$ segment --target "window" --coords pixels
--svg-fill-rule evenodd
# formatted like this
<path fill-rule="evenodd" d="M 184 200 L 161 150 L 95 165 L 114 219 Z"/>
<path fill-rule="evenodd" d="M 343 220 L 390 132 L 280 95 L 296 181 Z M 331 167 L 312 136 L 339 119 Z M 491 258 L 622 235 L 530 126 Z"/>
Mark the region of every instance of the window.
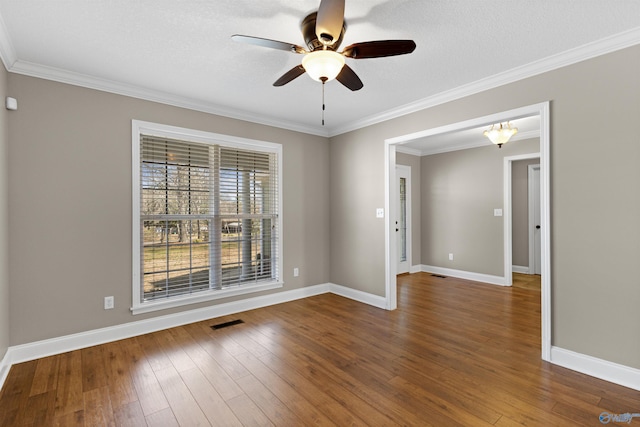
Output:
<path fill-rule="evenodd" d="M 133 165 L 134 255 L 133 314 L 191 303 L 279 287 L 281 240 L 280 195 L 281 145 L 137 121 L 133 121 Z"/>

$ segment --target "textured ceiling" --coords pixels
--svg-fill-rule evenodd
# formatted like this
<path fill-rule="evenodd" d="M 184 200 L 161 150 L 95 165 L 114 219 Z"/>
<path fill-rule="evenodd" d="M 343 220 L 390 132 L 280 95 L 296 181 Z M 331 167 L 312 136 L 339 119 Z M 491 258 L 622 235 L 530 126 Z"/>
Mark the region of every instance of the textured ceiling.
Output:
<path fill-rule="evenodd" d="M 326 85 L 326 126 L 321 127 L 321 85 L 304 75 L 283 87 L 272 87 L 274 80 L 301 61 L 301 55 L 232 42 L 232 34 L 245 34 L 305 45 L 298 26 L 303 17 L 318 8 L 319 0 L 249 1 L 245 0 L 0 0 L 0 54 L 9 71 L 92 87 L 321 135 L 333 135 L 425 106 L 461 88 L 483 87 L 504 82 L 495 77 L 513 78 L 598 53 L 594 46 L 605 51 L 640 43 L 640 0 L 429 0 L 346 0 L 347 31 L 342 46 L 361 41 L 404 38 L 416 40 L 417 48 L 412 55 L 376 59 L 346 60 L 364 82 L 364 89 L 353 93 L 334 80 Z"/>

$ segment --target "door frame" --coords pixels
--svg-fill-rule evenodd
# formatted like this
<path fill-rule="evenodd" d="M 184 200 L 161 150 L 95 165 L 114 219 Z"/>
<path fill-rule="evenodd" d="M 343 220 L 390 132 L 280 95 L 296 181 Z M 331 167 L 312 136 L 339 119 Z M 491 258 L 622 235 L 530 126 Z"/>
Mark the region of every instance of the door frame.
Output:
<path fill-rule="evenodd" d="M 531 116 L 540 116 L 540 164 L 541 216 L 541 247 L 542 251 L 541 262 L 541 346 L 542 360 L 551 361 L 551 332 L 552 328 L 551 305 L 551 267 L 550 238 L 551 234 L 550 195 L 550 101 L 539 103 L 451 124 L 391 138 L 385 140 L 385 209 L 388 213 L 385 223 L 385 306 L 389 311 L 397 308 L 396 254 L 397 246 L 395 234 L 391 232 L 393 218 L 395 218 L 395 204 L 390 201 L 395 200 L 396 162 L 396 145 L 404 144 L 416 139 L 428 136 L 486 126 L 496 123 Z"/>
<path fill-rule="evenodd" d="M 411 200 L 411 166 L 398 164 L 396 166 L 396 172 L 400 169 L 404 172 L 403 174 L 406 178 L 406 209 L 407 213 L 406 218 L 407 237 L 406 238 L 407 272 L 411 272 L 412 262 L 412 233 Z M 398 257 L 396 253 L 396 266 L 398 262 Z M 396 183 L 398 182 L 398 177 L 396 173 Z M 396 194 L 396 200 L 398 200 L 398 194 Z M 402 273 L 396 271 L 397 275 Z M 405 274 L 405 271 L 401 272 Z"/>

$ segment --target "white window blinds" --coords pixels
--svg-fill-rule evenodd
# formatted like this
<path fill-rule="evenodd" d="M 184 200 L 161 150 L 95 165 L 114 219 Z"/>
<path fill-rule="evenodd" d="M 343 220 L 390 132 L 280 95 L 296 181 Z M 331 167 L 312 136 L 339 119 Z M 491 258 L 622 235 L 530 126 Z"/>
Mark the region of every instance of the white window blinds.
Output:
<path fill-rule="evenodd" d="M 141 303 L 277 280 L 279 245 L 278 239 L 279 189 L 277 152 L 239 148 L 223 144 L 205 143 L 140 134 L 140 293 Z"/>

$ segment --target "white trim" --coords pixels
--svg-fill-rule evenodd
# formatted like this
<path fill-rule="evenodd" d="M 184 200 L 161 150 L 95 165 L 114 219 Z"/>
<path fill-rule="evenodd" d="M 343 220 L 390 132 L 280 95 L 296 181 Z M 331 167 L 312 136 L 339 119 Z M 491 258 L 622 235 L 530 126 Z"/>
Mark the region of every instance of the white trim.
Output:
<path fill-rule="evenodd" d="M 414 274 L 417 273 L 422 272 L 422 265 L 412 265 L 409 272 L 410 274 Z"/>
<path fill-rule="evenodd" d="M 328 137 L 329 135 L 326 129 L 301 124 L 260 115 L 253 114 L 248 112 L 162 91 L 136 86 L 57 68 L 37 64 L 21 60 L 16 60 L 11 67 L 6 68 L 11 72 L 32 77 L 64 83 L 77 86 L 164 104 L 249 122 L 319 136 Z"/>
<path fill-rule="evenodd" d="M 5 381 L 11 365 L 89 347 L 158 331 L 183 325 L 247 311 L 327 293 L 331 293 L 379 308 L 384 309 L 386 304 L 386 298 L 332 283 L 321 284 L 222 304 L 128 323 L 35 342 L 9 347 L 0 365 L 0 390 Z"/>
<path fill-rule="evenodd" d="M 10 70 L 16 62 L 16 55 L 11 38 L 6 25 L 2 16 L 0 14 L 0 57 L 5 67 L 5 69 Z"/>
<path fill-rule="evenodd" d="M 403 145 L 399 145 L 397 146 L 396 147 L 396 152 L 402 153 L 415 156 L 420 156 L 424 155 L 422 151 L 420 150 L 402 146 Z"/>
<path fill-rule="evenodd" d="M 132 124 L 132 260 L 133 265 L 132 280 L 132 306 L 130 310 L 134 315 L 206 301 L 268 290 L 282 287 L 281 279 L 283 274 L 283 214 L 282 188 L 283 180 L 283 164 L 282 145 L 277 143 L 250 139 L 144 121 L 133 119 Z M 278 234 L 278 250 L 276 256 L 277 261 L 276 271 L 278 276 L 275 280 L 254 284 L 246 284 L 239 288 L 219 290 L 212 290 L 182 297 L 173 297 L 168 299 L 148 302 L 141 302 L 140 286 L 141 280 L 140 262 L 141 258 L 140 248 L 141 244 L 140 215 L 140 138 L 143 134 L 209 144 L 216 144 L 255 151 L 273 153 L 277 154 L 278 204 L 277 230 Z"/>
<path fill-rule="evenodd" d="M 199 292 L 195 294 L 173 297 L 166 300 L 160 300 L 147 302 L 130 308 L 133 315 L 152 312 L 172 308 L 179 307 L 191 304 L 226 298 L 235 296 L 281 288 L 285 285 L 281 282 L 266 282 L 268 283 L 246 285 L 236 288 L 224 289 Z"/>
<path fill-rule="evenodd" d="M 505 157 L 503 160 L 503 276 L 505 285 L 512 286 L 512 202 L 511 198 L 512 186 L 512 165 L 513 157 Z"/>
<path fill-rule="evenodd" d="M 329 292 L 350 299 L 369 305 L 379 308 L 384 309 L 386 308 L 386 299 L 381 296 L 375 295 L 351 288 L 331 283 L 329 285 Z"/>
<path fill-rule="evenodd" d="M 10 353 L 8 348 L 3 358 L 0 362 L 0 390 L 2 390 L 2 388 L 5 382 L 11 367 L 10 357 Z"/>
<path fill-rule="evenodd" d="M 504 277 L 460 270 L 426 265 L 421 265 L 421 272 L 436 274 L 468 280 L 502 286 L 510 286 L 510 284 L 506 283 Z"/>
<path fill-rule="evenodd" d="M 551 285 L 551 202 L 550 163 L 550 137 L 551 133 L 550 122 L 550 102 L 539 104 L 540 130 L 540 193 L 541 225 L 542 229 L 541 236 L 541 331 L 542 360 L 550 361 L 551 355 L 552 327 L 552 309 L 551 304 L 552 300 Z"/>
<path fill-rule="evenodd" d="M 512 265 L 512 272 L 516 273 L 527 274 L 531 274 L 528 266 L 522 266 Z"/>
<path fill-rule="evenodd" d="M 557 365 L 616 384 L 640 391 L 640 370 L 612 362 L 553 346 L 551 349 L 551 362 Z"/>
<path fill-rule="evenodd" d="M 385 141 L 385 168 L 384 172 L 385 176 L 385 208 L 387 215 L 385 222 L 385 270 L 386 274 L 385 281 L 386 310 L 395 310 L 397 307 L 397 276 L 396 253 L 397 247 L 395 234 L 390 231 L 394 229 L 392 221 L 395 216 L 395 212 L 396 208 L 395 203 L 391 203 L 391 198 L 392 194 L 391 189 L 395 189 L 396 169 L 396 146 Z"/>

